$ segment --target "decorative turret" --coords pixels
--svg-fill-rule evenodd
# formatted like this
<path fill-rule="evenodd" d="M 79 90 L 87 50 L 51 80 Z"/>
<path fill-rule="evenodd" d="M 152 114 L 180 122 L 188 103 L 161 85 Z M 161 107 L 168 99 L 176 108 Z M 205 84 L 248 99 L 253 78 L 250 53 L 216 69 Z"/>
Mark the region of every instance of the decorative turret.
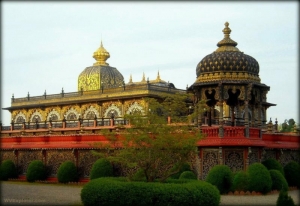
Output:
<path fill-rule="evenodd" d="M 196 68 L 196 72 L 197 78 L 195 83 L 200 83 L 224 81 L 253 82 L 258 83 L 260 82 L 259 73 L 259 65 L 257 61 L 252 57 L 240 51 L 237 47 L 237 42 L 233 41 L 230 37 L 231 30 L 227 21 L 225 24 L 225 28 L 222 30 L 224 34 L 224 38 L 217 43 L 218 48 L 212 53 L 204 57 L 198 64 Z"/>

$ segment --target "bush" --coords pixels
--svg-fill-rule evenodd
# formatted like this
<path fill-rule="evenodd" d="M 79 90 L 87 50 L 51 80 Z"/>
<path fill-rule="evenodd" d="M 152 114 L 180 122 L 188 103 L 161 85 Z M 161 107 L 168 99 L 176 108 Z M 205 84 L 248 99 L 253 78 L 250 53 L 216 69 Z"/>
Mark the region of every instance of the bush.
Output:
<path fill-rule="evenodd" d="M 265 166 L 263 164 L 259 163 L 255 163 L 251 165 L 250 165 L 248 169 L 249 181 L 249 188 L 247 188 L 251 191 L 261 192 L 261 193 L 265 194 L 271 191 L 272 185 L 272 180 L 269 172 Z"/>
<path fill-rule="evenodd" d="M 300 188 L 300 166 L 297 162 L 293 161 L 291 161 L 284 167 L 285 177 L 287 181 L 289 186 L 298 186 L 296 187 Z"/>
<path fill-rule="evenodd" d="M 278 190 L 278 191 L 282 190 L 287 191 L 288 189 L 288 184 L 286 180 L 282 174 L 277 170 L 269 170 L 272 181 L 272 190 Z"/>
<path fill-rule="evenodd" d="M 34 160 L 29 164 L 26 175 L 26 178 L 28 182 L 33 182 L 37 180 L 44 180 L 46 177 L 46 171 L 44 166 L 42 162 L 43 161 L 38 160 Z"/>
<path fill-rule="evenodd" d="M 91 180 L 94 179 L 102 177 L 109 177 L 113 176 L 113 167 L 111 163 L 106 159 L 104 158 L 100 158 L 102 159 L 98 159 L 93 165 L 92 170 L 91 168 L 90 178 Z"/>
<path fill-rule="evenodd" d="M 263 165 L 269 170 L 274 169 L 279 171 L 283 174 L 281 175 L 284 175 L 284 171 L 282 166 L 276 159 L 272 158 L 268 159 L 262 162 Z"/>
<path fill-rule="evenodd" d="M 146 177 L 144 171 L 142 169 L 138 169 L 134 175 L 132 176 L 132 180 L 135 181 L 146 181 Z"/>
<path fill-rule="evenodd" d="M 232 177 L 233 175 L 230 169 L 227 165 L 216 165 L 210 170 L 207 176 L 206 181 L 216 186 L 219 190 L 221 194 L 224 194 L 229 192 L 232 184 Z"/>
<path fill-rule="evenodd" d="M 233 178 L 232 185 L 232 189 L 230 190 L 235 191 L 248 191 L 249 180 L 249 176 L 247 172 L 243 171 L 240 171 L 236 173 Z"/>
<path fill-rule="evenodd" d="M 179 178 L 180 179 L 192 179 L 197 180 L 197 178 L 195 174 L 193 173 L 195 172 L 189 171 L 185 171 L 183 172 L 182 172 Z"/>
<path fill-rule="evenodd" d="M 219 205 L 220 199 L 220 195 L 218 190 L 210 184 L 202 181 L 190 181 L 186 183 L 158 183 L 150 182 L 152 183 L 140 182 L 127 182 L 116 180 L 113 178 L 98 178 L 91 181 L 84 186 L 81 192 L 81 200 L 85 206 L 100 205 L 104 206 L 109 205 L 138 205 L 143 206 L 154 205 L 158 206 L 167 205 L 177 206 L 186 205 Z"/>
<path fill-rule="evenodd" d="M 8 180 L 9 178 L 13 178 L 17 177 L 17 171 L 14 163 L 12 163 L 14 162 L 10 160 L 6 160 L 2 162 L 0 168 L 0 180 Z"/>
<path fill-rule="evenodd" d="M 71 161 L 67 161 L 63 163 L 62 163 L 59 168 L 57 174 L 58 181 L 62 183 L 74 182 L 77 181 L 78 178 L 77 169 L 73 162 Z"/>
<path fill-rule="evenodd" d="M 287 191 L 285 191 L 281 190 L 278 198 L 276 204 L 276 206 L 295 206 L 295 204 L 292 198 L 289 196 L 288 195 Z"/>
<path fill-rule="evenodd" d="M 191 168 L 189 164 L 188 163 L 184 163 L 181 167 L 179 171 L 179 172 L 176 173 L 172 175 L 171 174 L 171 178 L 175 179 L 179 179 L 179 178 L 181 174 L 182 173 L 186 171 L 191 171 Z M 177 170 L 178 170 L 178 164 L 175 164 L 171 170 L 171 172 Z"/>

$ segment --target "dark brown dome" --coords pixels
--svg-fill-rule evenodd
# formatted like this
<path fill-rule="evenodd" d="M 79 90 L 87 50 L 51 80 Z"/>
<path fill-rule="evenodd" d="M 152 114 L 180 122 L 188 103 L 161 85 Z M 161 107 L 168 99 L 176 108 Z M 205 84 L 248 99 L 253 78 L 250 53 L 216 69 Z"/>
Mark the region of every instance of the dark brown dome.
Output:
<path fill-rule="evenodd" d="M 257 61 L 252 57 L 241 52 L 233 51 L 228 51 L 230 52 L 224 51 L 226 52 L 215 52 L 206 56 L 198 63 L 196 71 L 198 77 L 202 74 L 206 73 L 221 72 L 245 72 L 250 73 L 254 75 L 258 75 L 259 73 L 259 65 Z"/>
<path fill-rule="evenodd" d="M 226 21 L 223 31 L 224 35 L 224 39 L 217 43 L 218 49 L 214 52 L 204 57 L 198 64 L 196 70 L 197 79 L 196 82 L 202 82 L 220 80 L 237 80 L 256 81 L 260 82 L 259 73 L 259 65 L 257 61 L 252 57 L 243 53 L 236 47 L 237 43 L 231 39 L 229 35 L 232 32 L 228 26 L 229 25 Z"/>

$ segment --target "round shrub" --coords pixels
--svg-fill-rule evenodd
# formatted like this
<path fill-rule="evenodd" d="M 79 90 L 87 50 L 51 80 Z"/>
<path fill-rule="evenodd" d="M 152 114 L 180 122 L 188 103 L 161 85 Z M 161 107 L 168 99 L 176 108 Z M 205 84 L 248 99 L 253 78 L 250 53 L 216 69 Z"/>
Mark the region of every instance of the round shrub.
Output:
<path fill-rule="evenodd" d="M 111 163 L 107 159 L 103 158 L 99 159 L 93 164 L 92 170 L 91 168 L 90 178 L 91 180 L 94 179 L 102 177 L 109 177 L 113 176 L 113 167 Z"/>
<path fill-rule="evenodd" d="M 271 191 L 272 185 L 272 180 L 270 174 L 268 170 L 263 164 L 259 163 L 255 163 L 251 165 L 250 165 L 248 169 L 249 181 L 249 188 L 247 188 L 251 191 L 261 192 L 261 193 L 265 194 Z"/>
<path fill-rule="evenodd" d="M 221 194 L 224 194 L 229 192 L 232 184 L 232 173 L 230 169 L 227 165 L 216 165 L 210 170 L 207 176 L 206 181 L 216 186 L 219 190 Z"/>
<path fill-rule="evenodd" d="M 74 182 L 77 181 L 78 176 L 77 171 L 77 169 L 75 165 L 72 161 L 67 161 L 63 163 L 62 163 L 59 168 L 57 173 L 57 177 L 59 182 L 62 183 Z"/>
<path fill-rule="evenodd" d="M 46 177 L 46 171 L 43 162 L 39 160 L 34 160 L 29 164 L 26 175 L 26 178 L 28 182 L 33 182 L 37 180 L 44 180 Z"/>
<path fill-rule="evenodd" d="M 8 180 L 9 178 L 13 178 L 17 177 L 17 171 L 14 163 L 12 163 L 14 162 L 10 160 L 6 160 L 2 162 L 0 166 L 0 180 Z"/>
<path fill-rule="evenodd" d="M 292 196 L 288 196 L 288 192 L 283 190 L 281 190 L 276 203 L 276 206 L 295 206 L 295 204 L 292 198 L 290 197 Z"/>
<path fill-rule="evenodd" d="M 183 172 L 182 172 L 179 178 L 180 179 L 192 179 L 197 180 L 197 178 L 195 174 L 193 173 L 195 172 L 189 171 L 185 171 Z"/>
<path fill-rule="evenodd" d="M 268 159 L 262 162 L 263 165 L 269 170 L 274 169 L 279 171 L 283 174 L 281 175 L 284 175 L 284 171 L 282 166 L 276 159 L 272 158 Z"/>
<path fill-rule="evenodd" d="M 233 178 L 232 185 L 232 189 L 230 190 L 235 191 L 246 191 L 248 190 L 249 180 L 249 176 L 247 172 L 243 171 L 240 171 L 236 173 Z"/>
<path fill-rule="evenodd" d="M 109 205 L 136 205 L 145 206 L 152 205 L 161 206 L 170 205 L 174 206 L 189 205 L 209 205 L 207 206 L 219 205 L 220 199 L 220 194 L 216 187 L 208 183 L 201 181 L 190 181 L 186 183 L 162 183 L 130 182 L 119 181 L 113 178 L 98 178 L 91 181 L 85 185 L 81 191 L 81 200 L 85 206 L 100 205 L 104 206 Z"/>
<path fill-rule="evenodd" d="M 179 179 L 180 176 L 182 172 L 187 171 L 191 171 L 191 169 L 190 164 L 186 163 L 182 164 L 182 165 L 179 171 L 176 173 L 172 175 L 171 174 L 171 178 L 175 179 Z M 179 168 L 178 164 L 176 164 L 172 167 L 171 172 L 174 171 L 178 170 L 178 166 Z"/>
<path fill-rule="evenodd" d="M 279 190 L 277 191 L 283 190 L 287 191 L 288 189 L 288 184 L 286 180 L 282 174 L 277 170 L 269 170 L 272 181 L 272 190 Z"/>
<path fill-rule="evenodd" d="M 300 188 L 300 166 L 297 162 L 293 161 L 291 161 L 284 167 L 285 177 L 287 181 L 289 186 L 298 186 L 296 187 Z"/>

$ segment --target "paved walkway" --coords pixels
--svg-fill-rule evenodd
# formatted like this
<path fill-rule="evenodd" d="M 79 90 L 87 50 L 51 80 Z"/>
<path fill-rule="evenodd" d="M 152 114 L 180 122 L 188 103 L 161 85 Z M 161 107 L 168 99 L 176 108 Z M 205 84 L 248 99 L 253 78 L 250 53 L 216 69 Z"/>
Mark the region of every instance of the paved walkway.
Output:
<path fill-rule="evenodd" d="M 73 185 L 51 184 L 34 183 L 20 182 L 1 182 L 1 205 L 50 205 L 54 206 L 56 205 L 77 206 L 82 206 L 80 195 L 81 190 L 82 186 Z M 219 205 L 223 206 L 228 205 L 232 206 L 237 205 L 265 205 L 275 205 L 279 194 L 269 194 L 271 195 L 249 196 L 221 195 L 221 204 Z M 289 191 L 289 195 L 292 197 L 296 205 L 300 205 L 299 196 L 299 190 L 295 190 L 293 191 Z"/>

